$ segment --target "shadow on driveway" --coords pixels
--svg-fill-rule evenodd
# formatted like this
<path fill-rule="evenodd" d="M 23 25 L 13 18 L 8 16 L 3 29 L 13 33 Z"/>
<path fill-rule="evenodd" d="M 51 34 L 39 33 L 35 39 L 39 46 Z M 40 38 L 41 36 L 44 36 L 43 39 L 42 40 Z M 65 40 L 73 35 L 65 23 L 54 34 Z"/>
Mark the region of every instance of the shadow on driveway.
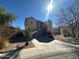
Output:
<path fill-rule="evenodd" d="M 9 52 L 9 53 L 2 57 L 0 57 L 0 59 L 13 59 L 17 58 L 20 52 L 24 47 L 24 46 L 20 47 L 16 47 L 18 48 Z"/>
<path fill-rule="evenodd" d="M 43 42 L 48 43 L 54 40 L 54 37 L 53 36 L 43 35 L 35 35 L 37 34 L 33 35 L 33 39 L 35 39 L 39 41 L 39 42 Z"/>

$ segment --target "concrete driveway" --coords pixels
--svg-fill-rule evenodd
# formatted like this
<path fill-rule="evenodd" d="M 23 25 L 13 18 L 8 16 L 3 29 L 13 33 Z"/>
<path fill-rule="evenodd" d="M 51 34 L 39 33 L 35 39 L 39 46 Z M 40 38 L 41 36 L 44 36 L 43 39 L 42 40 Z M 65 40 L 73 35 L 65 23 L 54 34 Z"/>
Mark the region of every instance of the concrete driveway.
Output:
<path fill-rule="evenodd" d="M 61 41 L 55 40 L 49 43 L 38 42 L 35 38 L 32 42 L 33 42 L 36 47 L 27 49 L 23 49 L 15 54 L 14 56 L 17 56 L 13 59 L 79 59 L 79 45 L 75 45 L 67 43 Z"/>
<path fill-rule="evenodd" d="M 20 52 L 18 56 L 18 58 L 23 59 L 79 59 L 79 45 L 75 45 L 63 42 L 56 40 L 53 41 L 49 43 L 38 42 L 35 38 L 32 42 L 33 42 L 36 47 L 35 48 L 25 49 Z"/>

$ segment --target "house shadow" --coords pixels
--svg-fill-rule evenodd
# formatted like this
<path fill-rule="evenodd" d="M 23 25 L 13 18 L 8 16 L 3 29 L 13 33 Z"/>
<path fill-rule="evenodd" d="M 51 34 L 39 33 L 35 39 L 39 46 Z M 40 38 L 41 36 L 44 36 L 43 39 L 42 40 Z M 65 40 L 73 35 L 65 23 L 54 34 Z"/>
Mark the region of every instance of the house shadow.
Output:
<path fill-rule="evenodd" d="M 15 43 L 20 42 L 24 42 L 28 41 L 26 36 L 21 32 L 18 32 L 18 33 L 14 35 L 10 38 L 10 42 Z"/>
<path fill-rule="evenodd" d="M 18 33 L 10 38 L 12 43 L 22 42 L 31 41 L 34 39 L 38 40 L 39 42 L 43 42 L 48 43 L 54 40 L 54 37 L 51 35 L 46 35 L 38 34 L 37 32 L 32 35 L 32 39 L 30 40 L 28 40 L 27 36 L 25 36 L 22 32 L 18 32 Z"/>
<path fill-rule="evenodd" d="M 36 34 L 33 34 L 32 38 L 38 40 L 40 42 L 48 43 L 54 40 L 54 37 L 53 36 L 45 35 L 41 35 L 34 33 Z"/>

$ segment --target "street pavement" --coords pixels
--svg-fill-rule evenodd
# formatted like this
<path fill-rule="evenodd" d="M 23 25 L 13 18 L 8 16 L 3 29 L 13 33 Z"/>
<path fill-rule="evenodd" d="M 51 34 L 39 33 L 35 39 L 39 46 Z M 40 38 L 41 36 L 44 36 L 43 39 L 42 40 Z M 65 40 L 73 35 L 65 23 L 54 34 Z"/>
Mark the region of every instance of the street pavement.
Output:
<path fill-rule="evenodd" d="M 79 59 L 79 45 L 75 45 L 68 43 L 63 42 L 61 41 L 55 40 L 49 43 L 40 42 L 35 39 L 33 39 L 32 43 L 33 41 L 33 44 L 37 47 L 26 49 L 22 49 L 22 50 L 17 52 L 16 55 L 12 55 L 15 56 L 17 56 L 12 59 Z"/>

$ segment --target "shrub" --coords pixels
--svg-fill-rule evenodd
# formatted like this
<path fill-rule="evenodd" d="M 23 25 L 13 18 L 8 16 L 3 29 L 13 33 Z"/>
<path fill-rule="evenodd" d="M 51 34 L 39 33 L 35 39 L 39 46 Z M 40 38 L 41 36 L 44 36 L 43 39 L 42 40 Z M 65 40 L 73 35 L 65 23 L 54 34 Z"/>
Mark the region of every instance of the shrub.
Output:
<path fill-rule="evenodd" d="M 19 30 L 13 27 L 8 27 L 5 29 L 1 28 L 3 29 L 0 28 L 0 35 L 5 37 L 8 38 L 9 38 L 16 34 Z"/>
<path fill-rule="evenodd" d="M 0 49 L 8 47 L 10 45 L 9 40 L 4 38 L 0 38 Z"/>

